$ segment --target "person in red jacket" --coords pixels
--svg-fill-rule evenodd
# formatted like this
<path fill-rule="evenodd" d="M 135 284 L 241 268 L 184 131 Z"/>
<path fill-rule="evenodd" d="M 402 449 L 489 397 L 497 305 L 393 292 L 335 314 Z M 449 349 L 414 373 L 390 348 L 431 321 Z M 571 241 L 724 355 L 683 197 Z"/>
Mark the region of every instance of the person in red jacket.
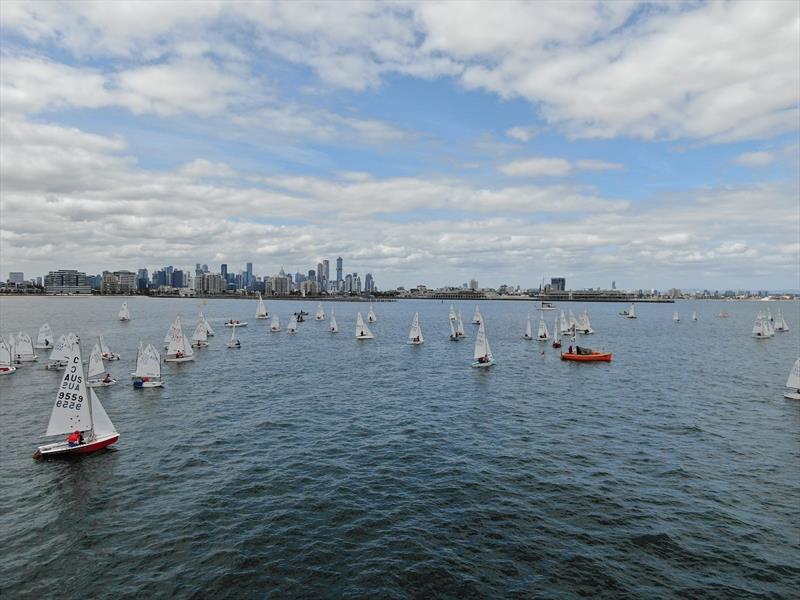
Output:
<path fill-rule="evenodd" d="M 67 441 L 70 447 L 79 445 L 81 438 L 80 432 L 76 430 L 67 437 Z"/>

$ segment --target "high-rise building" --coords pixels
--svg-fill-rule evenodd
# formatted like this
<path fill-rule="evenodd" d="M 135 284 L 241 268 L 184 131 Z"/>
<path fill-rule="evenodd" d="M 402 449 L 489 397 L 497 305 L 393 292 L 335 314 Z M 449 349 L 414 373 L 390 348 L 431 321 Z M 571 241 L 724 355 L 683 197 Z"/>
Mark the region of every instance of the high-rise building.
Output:
<path fill-rule="evenodd" d="M 149 280 L 149 276 L 148 269 L 144 268 L 140 268 L 137 272 L 136 279 L 136 289 L 140 291 L 146 290 L 148 288 Z"/>
<path fill-rule="evenodd" d="M 312 270 L 309 270 L 307 274 L 307 278 L 310 280 L 316 280 L 316 274 L 315 270 L 311 269 Z"/>
<path fill-rule="evenodd" d="M 358 294 L 360 294 L 362 290 L 362 282 L 360 277 L 354 274 L 353 287 L 353 291 Z"/>
<path fill-rule="evenodd" d="M 196 263 L 195 274 L 197 276 L 198 276 L 202 274 L 202 270 L 201 265 L 200 263 Z"/>
<path fill-rule="evenodd" d="M 374 293 L 374 282 L 373 277 L 371 273 L 367 273 L 365 277 L 364 284 L 364 291 L 368 293 Z"/>
<path fill-rule="evenodd" d="M 186 283 L 184 279 L 184 272 L 178 269 L 174 269 L 172 273 L 172 282 L 171 284 L 173 287 L 180 288 L 186 287 Z"/>
<path fill-rule="evenodd" d="M 289 279 L 284 275 L 283 268 L 280 274 L 271 278 L 271 291 L 273 295 L 284 296 L 289 295 L 290 287 Z"/>
<path fill-rule="evenodd" d="M 551 283 L 550 290 L 553 292 L 562 291 L 566 290 L 565 278 L 558 277 L 554 278 L 551 278 Z"/>
<path fill-rule="evenodd" d="M 317 281 L 321 286 L 324 278 L 324 267 L 321 261 L 317 264 L 317 270 L 316 268 L 317 276 Z"/>
<path fill-rule="evenodd" d="M 124 270 L 112 272 L 114 277 L 115 277 L 117 286 L 117 291 L 121 293 L 130 293 L 136 289 L 136 274 L 130 271 Z"/>
<path fill-rule="evenodd" d="M 228 280 L 228 266 L 226 263 L 222 263 L 220 267 L 220 274 L 224 281 L 227 282 Z"/>
<path fill-rule="evenodd" d="M 253 262 L 246 262 L 246 268 L 245 287 L 251 288 L 254 281 L 253 274 Z"/>
<path fill-rule="evenodd" d="M 9 275 L 8 282 L 15 284 L 20 284 L 24 283 L 24 272 L 10 272 Z"/>
<path fill-rule="evenodd" d="M 330 280 L 330 264 L 329 260 L 325 259 L 322 261 L 323 267 L 323 281 L 326 288 L 328 283 Z"/>
<path fill-rule="evenodd" d="M 479 285 L 477 280 L 475 279 L 470 279 L 469 285 L 469 289 L 475 291 L 479 290 Z"/>
<path fill-rule="evenodd" d="M 336 280 L 337 282 L 341 282 L 343 278 L 343 261 L 342 257 L 338 257 L 336 261 Z"/>
<path fill-rule="evenodd" d="M 91 287 L 88 282 L 86 274 L 75 270 L 60 270 L 56 271 L 50 271 L 45 277 L 44 282 L 47 294 L 91 294 Z"/>

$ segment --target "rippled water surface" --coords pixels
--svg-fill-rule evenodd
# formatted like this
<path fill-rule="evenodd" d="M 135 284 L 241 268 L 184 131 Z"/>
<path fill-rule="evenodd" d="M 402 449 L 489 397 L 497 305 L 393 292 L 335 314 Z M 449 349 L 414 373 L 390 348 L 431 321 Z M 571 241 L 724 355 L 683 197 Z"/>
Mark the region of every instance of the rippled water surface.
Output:
<path fill-rule="evenodd" d="M 467 341 L 448 341 L 447 304 L 427 300 L 376 304 L 375 341 L 354 340 L 355 313 L 366 305 L 333 302 L 341 332 L 334 336 L 313 319 L 314 303 L 268 301 L 284 322 L 301 306 L 313 314 L 294 336 L 270 333 L 267 322 L 254 320 L 255 301 L 129 298 L 133 321 L 116 321 L 120 298 L 3 298 L 0 302 L 0 330 L 35 332 L 46 319 L 58 335 L 73 330 L 81 336 L 85 358 L 99 333 L 123 359 L 110 365 L 120 384 L 97 392 L 122 436 L 115 449 L 76 460 L 34 461 L 30 457 L 42 438 L 61 374 L 45 371 L 43 358 L 0 380 L 4 450 L 0 502 L 0 596 L 10 598 L 70 598 L 453 597 L 796 597 L 800 578 L 800 404 L 782 399 L 783 385 L 800 348 L 799 304 L 781 303 L 792 331 L 762 342 L 749 338 L 758 303 L 680 302 L 673 305 L 638 305 L 636 321 L 619 318 L 620 304 L 588 305 L 596 335 L 582 339 L 615 353 L 612 364 L 563 363 L 548 345 L 521 340 L 531 302 L 481 302 L 497 365 L 489 370 L 470 369 L 475 328 L 467 323 Z M 138 340 L 159 345 L 174 315 L 180 314 L 190 335 L 201 308 L 218 333 L 191 363 L 165 366 L 163 390 L 133 390 L 127 375 L 133 368 Z M 241 334 L 242 350 L 227 350 L 224 319 L 249 319 Z M 418 309 L 426 342 L 419 348 L 404 344 L 409 324 Z M 475 304 L 460 305 L 468 322 Z M 682 323 L 671 323 L 672 310 L 681 311 Z M 729 319 L 715 318 L 720 309 L 732 313 Z M 578 313 L 584 305 L 561 303 Z"/>

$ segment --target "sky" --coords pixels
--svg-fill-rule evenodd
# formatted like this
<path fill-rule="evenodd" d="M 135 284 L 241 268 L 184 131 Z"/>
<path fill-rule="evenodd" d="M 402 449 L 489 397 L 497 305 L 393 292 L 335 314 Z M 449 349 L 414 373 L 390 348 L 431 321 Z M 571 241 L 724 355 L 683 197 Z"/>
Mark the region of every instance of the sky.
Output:
<path fill-rule="evenodd" d="M 322 259 L 344 258 L 345 272 L 374 273 L 378 287 L 459 285 L 474 278 L 483 286 L 537 287 L 544 277 L 566 276 L 568 288 L 667 289 L 800 289 L 800 3 L 790 1 L 694 2 L 213 2 L 1 2 L 0 7 L 0 274 L 22 270 L 28 278 L 55 269 L 110 270 L 228 264 L 232 272 L 251 261 L 258 275 L 309 270 Z"/>

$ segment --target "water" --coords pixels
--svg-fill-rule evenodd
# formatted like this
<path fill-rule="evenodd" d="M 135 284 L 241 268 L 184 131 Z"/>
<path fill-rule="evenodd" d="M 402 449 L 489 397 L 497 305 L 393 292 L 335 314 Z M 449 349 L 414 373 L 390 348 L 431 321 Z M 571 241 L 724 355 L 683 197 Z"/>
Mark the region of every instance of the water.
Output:
<path fill-rule="evenodd" d="M 470 369 L 475 327 L 467 324 L 467 341 L 450 343 L 446 304 L 427 300 L 376 304 L 375 341 L 354 340 L 355 312 L 367 306 L 333 302 L 341 332 L 334 336 L 313 319 L 315 303 L 269 301 L 285 325 L 291 312 L 303 306 L 312 316 L 295 335 L 269 333 L 268 322 L 254 320 L 255 301 L 129 298 L 133 321 L 115 320 L 121 299 L 3 298 L 0 302 L 0 330 L 35 331 L 47 319 L 57 335 L 74 330 L 82 337 L 85 358 L 98 333 L 124 358 L 110 367 L 120 384 L 97 392 L 122 436 L 115 449 L 81 459 L 35 462 L 30 458 L 45 429 L 60 375 L 43 369 L 44 359 L 0 380 L 4 448 L 0 504 L 0 595 L 10 598 L 227 597 L 577 597 L 795 597 L 800 580 L 800 404 L 782 399 L 783 385 L 800 346 L 799 303 L 780 304 L 793 331 L 762 342 L 750 338 L 752 320 L 763 303 L 680 302 L 674 305 L 637 305 L 637 321 L 619 318 L 620 303 L 588 305 L 596 335 L 580 338 L 614 352 L 614 363 L 562 363 L 549 345 L 521 340 L 530 302 L 481 302 L 497 365 L 489 370 Z M 180 312 L 189 335 L 201 308 L 218 333 L 192 363 L 165 366 L 163 390 L 133 390 L 129 380 L 139 339 L 159 346 L 172 319 Z M 224 319 L 249 319 L 249 326 L 238 331 L 243 349 L 227 350 Z M 414 311 L 419 311 L 426 343 L 418 348 L 404 343 Z M 469 322 L 475 304 L 456 303 Z M 679 310 L 684 321 L 672 324 L 672 310 Z M 729 319 L 715 318 L 720 309 L 732 313 Z"/>

